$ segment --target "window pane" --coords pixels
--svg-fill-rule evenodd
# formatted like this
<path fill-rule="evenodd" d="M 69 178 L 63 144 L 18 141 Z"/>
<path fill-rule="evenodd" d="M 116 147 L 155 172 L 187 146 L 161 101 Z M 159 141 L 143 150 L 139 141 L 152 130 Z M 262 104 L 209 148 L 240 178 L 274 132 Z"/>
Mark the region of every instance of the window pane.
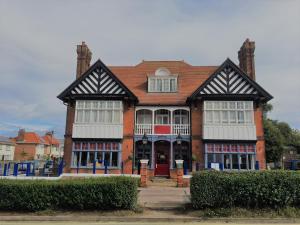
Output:
<path fill-rule="evenodd" d="M 87 152 L 83 152 L 85 151 L 81 152 L 81 160 L 80 165 L 82 166 L 86 166 L 87 164 Z"/>
<path fill-rule="evenodd" d="M 229 102 L 229 108 L 232 109 L 236 109 L 236 105 L 235 107 L 236 102 Z"/>
<path fill-rule="evenodd" d="M 98 101 L 93 101 L 93 108 L 96 109 L 98 108 Z"/>
<path fill-rule="evenodd" d="M 104 123 L 105 121 L 105 111 L 103 110 L 99 110 L 98 113 L 99 113 L 98 118 L 99 116 L 98 120 L 100 123 Z"/>
<path fill-rule="evenodd" d="M 149 79 L 150 83 L 149 87 L 150 89 L 150 91 L 155 91 L 155 79 Z"/>
<path fill-rule="evenodd" d="M 161 79 L 157 79 L 157 91 L 161 92 L 162 90 L 162 80 Z"/>
<path fill-rule="evenodd" d="M 83 108 L 84 106 L 84 101 L 77 101 L 78 105 L 78 108 Z"/>
<path fill-rule="evenodd" d="M 224 160 L 223 165 L 224 163 L 224 169 L 231 169 L 230 155 L 228 154 L 224 154 Z"/>
<path fill-rule="evenodd" d="M 90 110 L 84 110 L 84 122 L 88 123 L 90 120 Z"/>
<path fill-rule="evenodd" d="M 108 101 L 107 103 L 107 107 L 108 109 L 112 109 L 113 107 L 113 102 L 112 101 Z"/>
<path fill-rule="evenodd" d="M 228 111 L 222 111 L 222 123 L 228 123 Z"/>
<path fill-rule="evenodd" d="M 104 101 L 100 101 L 100 106 L 99 104 L 100 109 L 105 109 L 106 107 L 106 102 Z"/>
<path fill-rule="evenodd" d="M 247 169 L 247 156 L 245 154 L 241 154 L 243 155 L 240 155 L 241 165 L 240 164 L 241 169 Z"/>
<path fill-rule="evenodd" d="M 230 117 L 230 123 L 236 123 L 236 111 L 229 111 Z"/>
<path fill-rule="evenodd" d="M 244 102 L 245 104 L 245 109 L 252 109 L 252 102 L 248 101 Z"/>
<path fill-rule="evenodd" d="M 86 109 L 90 109 L 91 107 L 91 102 L 89 101 L 85 101 L 85 107 Z"/>
<path fill-rule="evenodd" d="M 206 111 L 206 123 L 212 123 L 213 121 L 213 111 Z"/>
<path fill-rule="evenodd" d="M 238 111 L 238 123 L 244 123 L 244 111 Z"/>
<path fill-rule="evenodd" d="M 118 166 L 118 152 L 112 152 L 112 162 L 111 166 L 116 167 Z"/>
<path fill-rule="evenodd" d="M 244 109 L 243 102 L 237 102 L 237 109 Z"/>
<path fill-rule="evenodd" d="M 112 111 L 110 110 L 105 110 L 105 123 L 112 123 Z"/>
<path fill-rule="evenodd" d="M 120 111 L 118 110 L 114 110 L 114 117 L 113 122 L 116 123 L 120 123 Z"/>
<path fill-rule="evenodd" d="M 213 117 L 214 123 L 220 123 L 220 111 L 214 111 L 213 113 L 214 115 L 214 119 Z"/>
<path fill-rule="evenodd" d="M 80 152 L 73 152 L 73 164 L 72 162 L 73 166 L 77 166 L 79 162 L 80 156 Z"/>
<path fill-rule="evenodd" d="M 232 168 L 235 169 L 239 169 L 238 155 L 236 154 L 232 154 Z"/>
<path fill-rule="evenodd" d="M 227 109 L 228 105 L 227 102 L 222 102 L 222 109 Z"/>
<path fill-rule="evenodd" d="M 110 167 L 110 153 L 112 152 L 105 152 L 104 155 L 104 159 L 108 167 L 109 165 Z"/>
<path fill-rule="evenodd" d="M 93 166 L 93 163 L 95 159 L 95 152 L 89 152 L 89 157 L 88 166 Z"/>
<path fill-rule="evenodd" d="M 114 104 L 114 108 L 116 109 L 120 109 L 121 107 L 121 102 L 119 101 L 115 101 Z"/>
<path fill-rule="evenodd" d="M 171 92 L 175 92 L 176 90 L 176 79 L 171 79 L 170 82 L 170 90 Z"/>
<path fill-rule="evenodd" d="M 245 122 L 248 123 L 252 123 L 252 111 L 245 111 Z"/>
<path fill-rule="evenodd" d="M 91 122 L 97 122 L 97 110 L 92 110 Z"/>
<path fill-rule="evenodd" d="M 163 89 L 164 92 L 169 92 L 170 90 L 169 84 L 170 85 L 169 79 L 164 79 L 163 82 L 164 82 Z"/>
<path fill-rule="evenodd" d="M 77 115 L 76 122 L 83 122 L 83 110 L 77 110 Z"/>
<path fill-rule="evenodd" d="M 220 102 L 214 102 L 214 109 L 220 109 Z"/>
<path fill-rule="evenodd" d="M 212 109 L 212 102 L 208 101 L 205 102 L 206 109 Z"/>

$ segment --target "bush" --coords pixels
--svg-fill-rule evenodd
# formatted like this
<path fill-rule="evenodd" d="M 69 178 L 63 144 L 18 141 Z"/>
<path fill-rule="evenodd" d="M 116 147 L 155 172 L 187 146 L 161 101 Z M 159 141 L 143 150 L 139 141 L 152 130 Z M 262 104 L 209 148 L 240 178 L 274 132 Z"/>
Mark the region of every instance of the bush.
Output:
<path fill-rule="evenodd" d="M 300 207 L 300 173 L 292 171 L 260 171 L 238 172 L 203 171 L 201 172 L 195 173 L 191 180 L 191 199 L 193 207 L 197 209 L 210 208 L 238 207 L 255 208 L 263 208 L 267 207 L 274 208 L 279 208 L 287 206 L 291 206 Z"/>
<path fill-rule="evenodd" d="M 36 211 L 50 209 L 79 210 L 92 209 L 90 210 L 101 209 L 131 209 L 135 208 L 137 201 L 137 179 L 126 177 L 107 177 L 105 178 L 96 178 L 69 180 L 52 181 L 38 180 L 0 180 L 0 210 L 29 211 Z"/>

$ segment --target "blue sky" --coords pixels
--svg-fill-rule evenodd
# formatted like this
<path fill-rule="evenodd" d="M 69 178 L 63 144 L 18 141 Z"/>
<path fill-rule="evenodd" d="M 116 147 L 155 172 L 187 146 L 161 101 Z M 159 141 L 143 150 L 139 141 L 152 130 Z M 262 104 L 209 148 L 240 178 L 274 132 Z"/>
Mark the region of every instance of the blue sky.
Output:
<path fill-rule="evenodd" d="M 274 96 L 272 102 L 274 109 L 270 116 L 275 119 L 288 122 L 292 127 L 300 129 L 300 71 L 300 0 L 270 1 L 195 1 L 170 1 L 166 0 L 154 1 L 74 1 L 68 0 L 58 1 L 22 1 L 0 0 L 0 134 L 14 136 L 19 128 L 42 132 L 53 129 L 62 138 L 64 131 L 66 107 L 55 97 L 74 80 L 76 68 L 76 45 L 85 40 L 93 54 L 93 62 L 99 58 L 108 65 L 136 65 L 142 60 L 184 60 L 193 65 L 220 65 L 228 56 L 237 64 L 237 52 L 245 39 L 249 38 L 256 42 L 255 61 L 257 82 Z"/>

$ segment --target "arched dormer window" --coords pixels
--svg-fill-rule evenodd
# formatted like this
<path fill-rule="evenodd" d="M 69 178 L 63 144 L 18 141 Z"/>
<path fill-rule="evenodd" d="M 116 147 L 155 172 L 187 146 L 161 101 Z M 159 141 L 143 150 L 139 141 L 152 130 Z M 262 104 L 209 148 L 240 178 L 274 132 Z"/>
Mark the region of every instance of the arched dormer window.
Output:
<path fill-rule="evenodd" d="M 177 92 L 177 75 L 172 75 L 170 71 L 167 68 L 161 67 L 155 71 L 154 75 L 148 77 L 148 92 L 163 92 L 167 93 L 172 92 Z"/>
<path fill-rule="evenodd" d="M 161 67 L 162 68 L 158 68 L 155 72 L 155 76 L 170 76 L 171 74 L 169 70 L 167 68 Z"/>

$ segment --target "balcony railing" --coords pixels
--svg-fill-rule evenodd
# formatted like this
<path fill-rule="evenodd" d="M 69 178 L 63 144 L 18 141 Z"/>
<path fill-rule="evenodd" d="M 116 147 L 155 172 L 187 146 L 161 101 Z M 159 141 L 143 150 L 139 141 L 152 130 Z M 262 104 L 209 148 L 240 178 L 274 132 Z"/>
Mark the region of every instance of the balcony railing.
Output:
<path fill-rule="evenodd" d="M 145 134 L 150 135 L 156 134 L 161 135 L 178 135 L 179 133 L 182 135 L 189 135 L 190 133 L 190 125 L 188 124 L 143 124 L 136 124 L 135 127 L 135 134 L 137 135 L 141 135 Z"/>

